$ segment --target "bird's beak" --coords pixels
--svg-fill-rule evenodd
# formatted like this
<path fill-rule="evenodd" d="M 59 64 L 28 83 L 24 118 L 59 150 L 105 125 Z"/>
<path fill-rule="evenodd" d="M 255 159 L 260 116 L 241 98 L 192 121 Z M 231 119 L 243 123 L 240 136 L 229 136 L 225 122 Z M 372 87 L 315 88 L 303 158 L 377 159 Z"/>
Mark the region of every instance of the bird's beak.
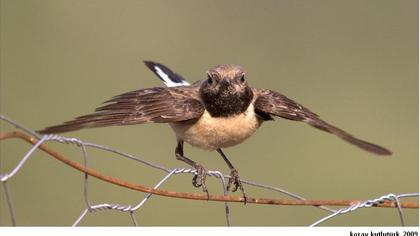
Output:
<path fill-rule="evenodd" d="M 219 85 L 222 87 L 229 87 L 230 85 L 229 81 L 227 80 L 229 79 L 224 78 L 220 80 Z"/>

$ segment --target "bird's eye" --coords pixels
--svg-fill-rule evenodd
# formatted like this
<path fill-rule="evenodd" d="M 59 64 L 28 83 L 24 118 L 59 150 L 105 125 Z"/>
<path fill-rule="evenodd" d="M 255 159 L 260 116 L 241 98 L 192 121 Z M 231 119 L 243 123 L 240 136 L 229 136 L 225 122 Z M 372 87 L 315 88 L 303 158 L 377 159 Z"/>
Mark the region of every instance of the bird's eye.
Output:
<path fill-rule="evenodd" d="M 213 79 L 212 78 L 208 73 L 207 78 L 207 82 L 208 84 L 212 84 L 213 83 Z"/>
<path fill-rule="evenodd" d="M 245 81 L 245 76 L 243 74 L 240 79 L 240 80 L 243 84 Z"/>

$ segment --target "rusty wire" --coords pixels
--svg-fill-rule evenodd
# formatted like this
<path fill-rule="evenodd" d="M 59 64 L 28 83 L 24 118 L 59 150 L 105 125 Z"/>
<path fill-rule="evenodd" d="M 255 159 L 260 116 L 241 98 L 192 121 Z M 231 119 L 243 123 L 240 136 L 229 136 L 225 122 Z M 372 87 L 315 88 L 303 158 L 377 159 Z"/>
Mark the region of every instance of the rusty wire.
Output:
<path fill-rule="evenodd" d="M 19 138 L 34 145 L 31 148 L 12 171 L 0 174 L 0 179 L 4 188 L 11 219 L 12 225 L 16 225 L 16 218 L 11 193 L 6 182 L 15 175 L 20 169 L 36 149 L 42 150 L 57 159 L 85 174 L 84 183 L 84 195 L 86 208 L 72 225 L 76 226 L 88 213 L 103 210 L 115 210 L 129 213 L 134 225 L 139 225 L 133 212 L 139 210 L 153 194 L 157 195 L 194 200 L 217 201 L 224 202 L 225 208 L 226 224 L 230 226 L 230 218 L 228 202 L 244 202 L 243 197 L 233 196 L 228 196 L 225 187 L 225 178 L 231 177 L 216 171 L 208 171 L 207 175 L 215 177 L 221 180 L 221 184 L 224 190 L 224 195 L 203 195 L 163 190 L 158 188 L 168 179 L 173 175 L 178 174 L 195 174 L 195 169 L 177 168 L 169 169 L 164 167 L 147 161 L 133 155 L 100 145 L 86 142 L 73 138 L 68 138 L 57 135 L 48 135 L 40 136 L 31 130 L 0 114 L 0 119 L 5 121 L 26 132 L 15 131 L 6 133 L 0 133 L 0 141 L 12 138 Z M 243 183 L 257 187 L 271 190 L 283 193 L 295 199 L 272 199 L 247 197 L 247 204 L 295 205 L 301 205 L 314 206 L 330 212 L 329 215 L 315 222 L 311 226 L 317 225 L 333 217 L 355 211 L 360 208 L 369 207 L 391 207 L 397 209 L 401 224 L 404 225 L 404 220 L 402 208 L 418 208 L 418 202 L 400 202 L 400 199 L 407 197 L 418 197 L 418 193 L 406 194 L 386 194 L 375 199 L 362 201 L 358 200 L 307 200 L 300 196 L 282 189 L 257 183 L 250 181 L 243 180 Z M 137 184 L 127 182 L 101 173 L 88 167 L 88 160 L 87 147 L 95 148 L 111 152 L 136 161 L 161 171 L 167 172 L 165 176 L 152 188 Z M 104 203 L 94 205 L 90 203 L 88 195 L 88 175 L 110 183 L 134 190 L 149 193 L 144 199 L 134 206 Z M 83 149 L 83 165 L 73 161 L 44 144 L 48 141 L 54 141 L 69 144 L 75 144 Z M 336 210 L 326 207 L 327 206 L 345 206 L 347 207 Z"/>

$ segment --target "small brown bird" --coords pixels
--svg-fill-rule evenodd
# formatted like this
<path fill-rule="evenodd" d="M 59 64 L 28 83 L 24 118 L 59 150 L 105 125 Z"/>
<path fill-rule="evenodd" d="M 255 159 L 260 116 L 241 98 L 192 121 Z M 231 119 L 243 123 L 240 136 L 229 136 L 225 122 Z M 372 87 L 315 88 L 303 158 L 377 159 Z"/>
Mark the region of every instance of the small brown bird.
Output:
<path fill-rule="evenodd" d="M 175 133 L 177 140 L 177 146 L 175 150 L 176 158 L 198 170 L 192 181 L 195 187 L 201 187 L 208 194 L 205 182 L 206 172 L 202 165 L 184 156 L 183 149 L 184 142 L 206 150 L 214 150 L 218 151 L 231 170 L 231 177 L 228 184 L 227 189 L 234 185 L 233 191 L 240 189 L 245 197 L 245 193 L 237 171 L 221 149 L 239 144 L 252 135 L 261 125 L 265 121 L 273 120 L 273 116 L 281 117 L 289 120 L 302 121 L 318 129 L 331 133 L 348 142 L 369 152 L 379 155 L 391 155 L 391 151 L 372 143 L 359 139 L 344 131 L 320 119 L 318 115 L 287 97 L 275 91 L 250 87 L 245 78 L 245 71 L 237 65 L 221 65 L 210 68 L 207 73 L 207 78 L 190 85 L 180 76 L 161 64 L 145 60 L 146 65 L 167 84 L 170 88 L 157 87 L 132 91 L 114 97 L 107 101 L 92 114 L 82 116 L 59 125 L 49 127 L 37 132 L 42 133 L 62 133 L 86 128 L 153 123 L 168 123 Z"/>

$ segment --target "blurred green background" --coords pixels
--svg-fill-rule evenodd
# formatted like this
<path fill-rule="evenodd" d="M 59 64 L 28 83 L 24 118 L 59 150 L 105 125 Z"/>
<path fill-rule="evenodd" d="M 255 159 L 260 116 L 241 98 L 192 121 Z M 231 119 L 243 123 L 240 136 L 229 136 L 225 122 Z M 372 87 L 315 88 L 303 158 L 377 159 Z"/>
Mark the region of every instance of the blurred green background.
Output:
<path fill-rule="evenodd" d="M 302 124 L 281 119 L 266 123 L 249 141 L 225 151 L 239 171 L 242 178 L 283 188 L 311 199 L 371 199 L 389 193 L 419 192 L 418 113 L 418 1 L 373 0 L 269 1 L 169 1 L 66 1 L 62 0 L 24 1 L 1 0 L 1 64 L 0 97 L 1 113 L 35 130 L 88 113 L 111 96 L 136 89 L 163 85 L 143 64 L 141 60 L 153 60 L 165 64 L 192 82 L 204 78 L 206 69 L 217 64 L 232 63 L 241 65 L 247 72 L 247 79 L 252 86 L 274 89 L 305 105 L 325 119 L 359 137 L 387 147 L 395 153 L 390 157 L 374 156 L 325 133 Z M 82 174 L 38 151 L 9 183 L 15 205 L 18 226 L 70 226 L 84 209 Z M 175 139 L 167 125 L 152 124 L 76 131 L 64 135 L 116 148 L 169 168 L 186 166 L 174 158 Z M 225 224 L 223 203 L 174 199 L 155 196 L 136 214 L 139 224 L 149 226 L 221 226 Z M 313 207 L 296 207 L 230 204 L 232 226 L 305 226 L 329 214 Z M 95 150 L 89 150 L 89 166 L 112 176 L 151 187 L 162 177 L 163 173 L 117 156 Z M 362 209 L 353 213 L 335 218 L 322 225 L 335 226 L 385 226 L 400 225 L 396 209 Z M 144 195 L 92 179 L 90 185 L 91 203 L 136 204 Z M 8 140 L 1 143 L 1 174 L 12 169 L 31 146 L 21 141 Z M 80 224 L 87 226 L 118 226 L 131 225 L 129 214 L 103 210 L 87 216 Z M 185 154 L 210 169 L 229 173 L 218 153 L 195 149 L 187 145 Z M 201 193 L 201 189 L 192 188 L 190 175 L 178 175 L 164 185 L 163 189 Z M 82 160 L 82 151 L 74 146 L 51 143 L 52 147 L 78 161 Z M 0 194 L 0 225 L 7 226 L 11 224 L 2 188 Z M 280 194 L 245 186 L 249 196 L 258 197 L 283 198 Z M 418 210 L 403 210 L 408 225 L 418 225 Z M 210 178 L 208 184 L 212 194 L 222 194 L 218 180 Z M 2 121 L 0 127 L 2 132 L 14 129 Z"/>

